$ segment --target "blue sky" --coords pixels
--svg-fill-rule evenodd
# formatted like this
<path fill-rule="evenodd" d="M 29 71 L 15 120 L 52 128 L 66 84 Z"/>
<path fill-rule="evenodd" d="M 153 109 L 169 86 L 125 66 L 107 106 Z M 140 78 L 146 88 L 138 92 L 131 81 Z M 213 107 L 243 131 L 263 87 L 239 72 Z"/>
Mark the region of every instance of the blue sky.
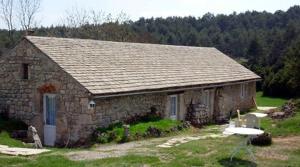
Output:
<path fill-rule="evenodd" d="M 156 17 L 179 16 L 187 16 L 191 15 L 197 17 L 209 12 L 216 14 L 229 14 L 235 11 L 238 13 L 247 11 L 248 10 L 264 11 L 273 12 L 277 10 L 287 10 L 291 6 L 296 5 L 300 5 L 300 0 L 42 0 L 41 8 L 38 15 L 39 25 L 50 26 L 48 25 L 54 24 L 55 25 L 61 23 L 62 19 L 66 12 L 66 10 L 70 10 L 73 8 L 83 8 L 88 10 L 93 9 L 98 11 L 102 11 L 106 13 L 112 13 L 113 16 L 122 11 L 128 14 L 132 20 L 136 20 L 141 17 Z"/>

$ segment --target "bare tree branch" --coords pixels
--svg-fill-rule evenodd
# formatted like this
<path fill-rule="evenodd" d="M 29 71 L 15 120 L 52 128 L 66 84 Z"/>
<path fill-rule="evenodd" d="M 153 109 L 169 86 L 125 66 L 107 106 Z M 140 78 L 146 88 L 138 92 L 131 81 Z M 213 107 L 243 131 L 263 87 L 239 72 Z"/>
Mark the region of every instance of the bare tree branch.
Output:
<path fill-rule="evenodd" d="M 28 30 L 32 28 L 36 23 L 35 19 L 36 15 L 38 12 L 40 8 L 41 0 L 19 0 L 18 13 L 18 18 L 20 23 L 23 30 Z"/>
<path fill-rule="evenodd" d="M 14 0 L 0 0 L 0 14 L 1 18 L 5 23 L 8 29 L 9 35 L 9 39 L 10 37 L 11 42 L 13 42 L 13 30 L 15 29 L 14 24 L 14 19 L 13 15 L 14 9 L 13 11 L 14 5 Z"/>
<path fill-rule="evenodd" d="M 67 26 L 76 28 L 82 26 L 86 24 L 89 24 L 90 20 L 90 17 L 88 11 L 84 9 L 79 9 L 75 7 L 70 11 L 66 11 L 66 17 L 64 18 L 64 22 L 65 22 Z"/>

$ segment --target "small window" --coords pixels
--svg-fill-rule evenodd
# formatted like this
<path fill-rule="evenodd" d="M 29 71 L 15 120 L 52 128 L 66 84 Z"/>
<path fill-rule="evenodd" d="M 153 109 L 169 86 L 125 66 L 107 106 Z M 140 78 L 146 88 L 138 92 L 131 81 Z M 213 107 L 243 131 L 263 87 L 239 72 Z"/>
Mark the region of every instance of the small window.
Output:
<path fill-rule="evenodd" d="M 241 84 L 241 96 L 243 99 L 246 95 L 246 84 Z"/>
<path fill-rule="evenodd" d="M 29 64 L 22 64 L 22 79 L 27 80 L 29 79 Z"/>
<path fill-rule="evenodd" d="M 205 90 L 204 93 L 203 97 L 202 95 L 203 99 L 203 104 L 204 104 L 208 107 L 210 104 L 210 97 L 209 90 Z"/>
<path fill-rule="evenodd" d="M 93 100 L 89 102 L 89 109 L 94 109 L 96 106 L 96 104 Z"/>

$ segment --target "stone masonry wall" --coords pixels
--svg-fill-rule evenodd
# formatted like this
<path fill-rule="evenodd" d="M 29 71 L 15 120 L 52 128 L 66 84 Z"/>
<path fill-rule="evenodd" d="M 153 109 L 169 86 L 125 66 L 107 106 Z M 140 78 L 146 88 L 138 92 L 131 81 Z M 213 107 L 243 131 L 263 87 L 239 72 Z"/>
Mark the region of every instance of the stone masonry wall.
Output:
<path fill-rule="evenodd" d="M 230 111 L 231 112 L 233 116 L 237 114 L 236 110 L 238 109 L 242 111 L 245 111 L 256 106 L 255 105 L 253 99 L 254 97 L 255 99 L 256 87 L 256 83 L 254 82 L 247 82 L 249 83 L 244 83 L 246 88 L 245 95 L 243 98 L 241 95 L 241 84 L 231 85 L 218 88 L 216 88 L 215 102 L 214 105 L 214 119 L 221 122 L 224 120 L 228 119 L 230 115 Z"/>
<path fill-rule="evenodd" d="M 9 54 L 1 58 L 0 63 L 0 105 L 2 109 L 6 107 L 9 111 L 9 117 L 22 120 L 29 125 L 34 125 L 37 129 L 41 138 L 43 139 L 43 93 L 51 93 L 56 94 L 57 113 L 56 114 L 56 126 L 57 140 L 63 143 L 70 139 L 70 141 L 75 141 L 85 136 L 86 136 L 87 131 L 83 128 L 90 127 L 85 124 L 90 124 L 89 120 L 92 116 L 88 111 L 88 92 L 77 82 L 40 51 L 26 40 L 22 40 Z M 22 70 L 22 63 L 29 63 L 29 79 L 25 80 L 21 78 Z M 89 121 L 85 121 L 86 118 Z"/>
<path fill-rule="evenodd" d="M 93 120 L 95 125 L 100 126 L 107 126 L 112 123 L 119 121 L 124 121 L 126 118 L 134 116 L 136 114 L 141 114 L 145 113 L 150 112 L 152 107 L 155 107 L 157 112 L 164 114 L 166 109 L 167 98 L 167 94 L 163 93 L 159 93 L 157 94 L 135 95 L 109 98 L 105 98 L 95 99 L 96 104 L 95 115 L 94 119 Z"/>

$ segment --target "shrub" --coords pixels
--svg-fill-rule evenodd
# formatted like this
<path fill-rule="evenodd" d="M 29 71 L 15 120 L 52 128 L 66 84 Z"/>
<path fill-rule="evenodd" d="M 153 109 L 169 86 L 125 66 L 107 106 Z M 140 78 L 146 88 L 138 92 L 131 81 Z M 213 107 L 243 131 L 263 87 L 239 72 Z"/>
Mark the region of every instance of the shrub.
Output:
<path fill-rule="evenodd" d="M 126 137 L 128 136 L 123 135 L 121 139 L 121 140 L 118 141 L 118 143 L 123 143 L 131 141 L 131 137 Z"/>
<path fill-rule="evenodd" d="M 2 130 L 6 131 L 10 133 L 14 131 L 15 130 L 26 130 L 28 129 L 28 125 L 27 125 L 23 122 L 19 120 L 13 120 L 15 119 L 9 120 L 3 120 L 1 117 L 0 119 L 0 131 Z"/>
<path fill-rule="evenodd" d="M 99 143 L 103 143 L 101 144 L 105 143 L 108 143 L 109 141 L 109 137 L 107 133 L 104 132 L 102 133 L 97 137 L 97 142 Z"/>
<path fill-rule="evenodd" d="M 272 138 L 270 133 L 263 133 L 263 134 L 251 139 L 251 143 L 254 145 L 261 146 L 268 146 L 272 144 Z"/>
<path fill-rule="evenodd" d="M 143 122 L 137 123 L 129 126 L 129 130 L 130 134 L 127 138 L 125 135 L 124 130 L 124 126 L 122 126 L 122 123 L 117 123 L 113 124 L 106 128 L 97 128 L 93 135 L 94 139 L 95 142 L 100 143 L 106 143 L 114 141 L 120 143 L 129 142 L 127 141 L 135 140 L 139 140 L 144 138 L 153 137 L 159 137 L 163 136 L 172 132 L 176 132 L 187 128 L 191 126 L 189 122 L 181 122 L 168 119 L 162 119 L 158 121 Z"/>
<path fill-rule="evenodd" d="M 163 132 L 159 129 L 155 127 L 149 126 L 151 127 L 147 127 L 149 128 L 146 130 L 148 136 L 151 137 L 160 137 L 162 133 Z"/>

